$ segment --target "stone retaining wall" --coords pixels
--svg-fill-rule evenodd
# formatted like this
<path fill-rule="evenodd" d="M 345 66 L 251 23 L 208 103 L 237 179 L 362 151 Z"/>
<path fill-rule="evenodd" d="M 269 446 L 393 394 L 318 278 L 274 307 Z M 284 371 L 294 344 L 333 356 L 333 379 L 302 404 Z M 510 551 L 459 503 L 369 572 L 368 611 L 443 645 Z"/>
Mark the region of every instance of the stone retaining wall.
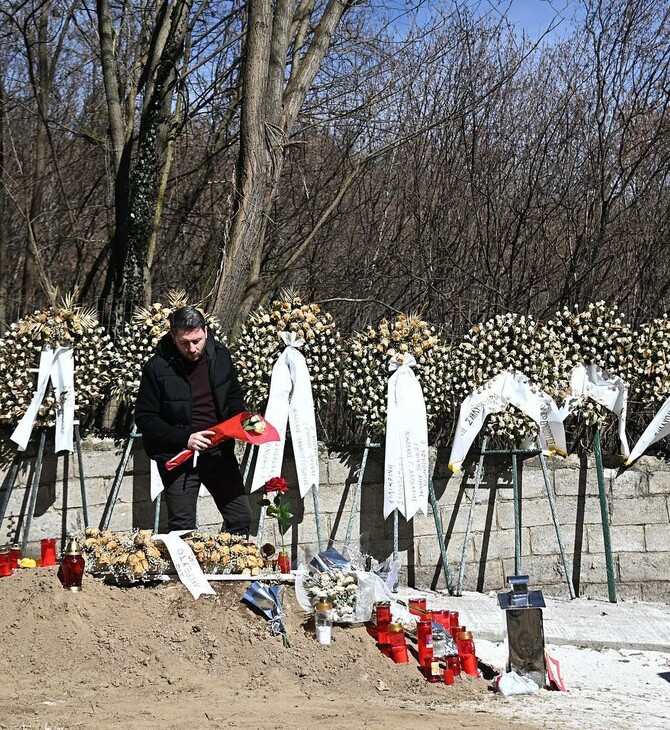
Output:
<path fill-rule="evenodd" d="M 618 598 L 670 601 L 670 464 L 646 457 L 620 476 L 616 469 L 605 469 Z M 607 597 L 605 557 L 595 468 L 592 460 L 574 458 L 548 460 L 550 480 L 555 491 L 558 514 L 577 592 L 581 596 Z M 468 541 L 464 589 L 494 592 L 504 587 L 504 576 L 514 573 L 514 514 L 509 459 L 490 457 L 474 509 L 473 533 Z M 569 595 L 539 461 L 528 459 L 520 472 L 522 568 L 547 595 Z M 29 547 L 36 554 L 38 539 L 83 528 L 77 456 L 54 456 L 48 446 L 40 481 Z M 340 546 L 345 536 L 363 449 L 335 453 L 322 448 L 319 498 L 323 535 Z M 444 582 L 434 518 L 429 506 L 428 515 L 399 521 L 399 546 L 405 580 L 419 588 L 443 588 Z M 362 550 L 382 560 L 393 549 L 393 520 L 382 520 L 382 449 L 370 451 L 352 534 Z M 446 476 L 446 453 L 434 454 L 436 479 L 434 483 L 453 577 L 457 576 L 474 484 L 472 464 L 463 477 Z M 134 447 L 109 528 L 117 530 L 153 526 L 154 509 L 149 496 L 149 464 L 138 442 Z M 121 447 L 110 440 L 84 440 L 83 463 L 90 525 L 98 526 L 121 458 Z M 28 499 L 26 485 L 32 478 L 35 458 L 29 454 L 20 470 L 1 529 L 0 542 L 13 541 L 25 518 Z M 317 546 L 313 501 L 309 494 L 303 505 L 297 501 L 291 539 L 294 558 L 301 559 Z M 206 530 L 217 530 L 221 523 L 210 496 L 202 496 L 199 505 L 199 523 Z M 284 474 L 295 486 L 294 470 L 288 448 Z M 259 510 L 256 496 L 252 494 L 253 532 L 257 531 Z M 9 472 L 8 463 L 2 468 L 0 498 L 4 498 Z M 271 521 L 267 521 L 264 539 L 274 541 Z M 160 529 L 166 528 L 164 509 Z"/>

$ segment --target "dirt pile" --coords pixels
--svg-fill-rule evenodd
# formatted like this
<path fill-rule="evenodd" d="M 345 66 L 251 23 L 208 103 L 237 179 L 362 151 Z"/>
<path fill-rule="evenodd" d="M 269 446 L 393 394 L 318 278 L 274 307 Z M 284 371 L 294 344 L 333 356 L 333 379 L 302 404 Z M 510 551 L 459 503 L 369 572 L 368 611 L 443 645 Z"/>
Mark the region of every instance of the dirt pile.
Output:
<path fill-rule="evenodd" d="M 0 728 L 106 728 L 181 727 L 204 723 L 216 727 L 302 727 L 319 721 L 331 727 L 395 727 L 408 721 L 423 727 L 443 727 L 448 717 L 462 727 L 496 727 L 500 722 L 477 713 L 458 714 L 458 703 L 489 699 L 486 681 L 467 679 L 452 687 L 430 685 L 422 679 L 415 662 L 397 666 L 379 652 L 364 627 L 335 628 L 333 644 L 327 647 L 315 643 L 312 621 L 298 606 L 291 586 L 284 589 L 285 624 L 291 647 L 284 647 L 281 638 L 269 635 L 266 622 L 240 601 L 247 584 L 214 583 L 218 595 L 194 600 L 179 582 L 124 590 L 87 576 L 81 594 L 62 590 L 53 569 L 22 570 L 1 581 L 1 649 Z"/>

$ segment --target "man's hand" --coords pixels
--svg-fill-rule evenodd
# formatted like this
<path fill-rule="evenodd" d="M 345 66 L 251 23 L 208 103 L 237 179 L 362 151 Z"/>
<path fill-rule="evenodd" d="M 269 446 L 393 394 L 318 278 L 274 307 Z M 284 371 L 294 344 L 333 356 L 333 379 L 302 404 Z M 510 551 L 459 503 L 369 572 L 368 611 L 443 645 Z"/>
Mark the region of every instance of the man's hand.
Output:
<path fill-rule="evenodd" d="M 188 440 L 187 447 L 192 450 L 198 452 L 206 450 L 211 444 L 211 440 L 209 437 L 214 435 L 215 432 L 208 430 L 192 433 Z"/>

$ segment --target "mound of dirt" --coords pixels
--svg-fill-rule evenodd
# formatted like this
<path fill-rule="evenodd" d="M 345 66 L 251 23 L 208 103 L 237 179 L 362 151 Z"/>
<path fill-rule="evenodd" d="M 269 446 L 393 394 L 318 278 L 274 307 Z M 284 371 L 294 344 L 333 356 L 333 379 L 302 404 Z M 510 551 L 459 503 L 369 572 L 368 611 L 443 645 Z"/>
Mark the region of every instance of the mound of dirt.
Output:
<path fill-rule="evenodd" d="M 323 647 L 315 642 L 312 619 L 298 607 L 292 587 L 284 587 L 285 624 L 291 647 L 269 633 L 266 622 L 240 601 L 247 583 L 214 583 L 218 595 L 194 600 L 179 582 L 123 590 L 86 575 L 82 593 L 63 591 L 53 569 L 20 570 L 0 583 L 1 590 L 0 721 L 1 728 L 122 728 L 188 727 L 193 725 L 297 728 L 318 722 L 329 727 L 396 727 L 403 723 L 442 728 L 449 721 L 461 727 L 498 728 L 500 721 L 483 713 L 458 713 L 458 703 L 489 699 L 486 680 L 466 678 L 450 687 L 426 683 L 413 660 L 409 665 L 397 665 L 381 654 L 364 626 L 334 628 L 332 645 Z"/>

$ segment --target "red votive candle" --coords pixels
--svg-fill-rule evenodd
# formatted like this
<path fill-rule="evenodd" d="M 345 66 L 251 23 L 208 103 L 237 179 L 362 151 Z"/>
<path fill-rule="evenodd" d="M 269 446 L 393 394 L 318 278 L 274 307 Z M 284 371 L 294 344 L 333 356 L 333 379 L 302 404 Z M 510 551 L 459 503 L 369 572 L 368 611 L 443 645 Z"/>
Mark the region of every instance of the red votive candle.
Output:
<path fill-rule="evenodd" d="M 446 610 L 434 611 L 433 619 L 442 626 L 448 631 L 450 631 L 450 611 Z"/>
<path fill-rule="evenodd" d="M 12 575 L 13 571 L 10 558 L 10 554 L 9 550 L 5 549 L 0 551 L 0 577 L 7 577 Z"/>
<path fill-rule="evenodd" d="M 278 559 L 277 563 L 279 568 L 280 573 L 285 574 L 291 573 L 291 562 L 289 554 L 285 552 L 279 552 Z"/>
<path fill-rule="evenodd" d="M 427 681 L 431 683 L 441 683 L 443 680 L 441 673 L 438 659 L 433 657 L 427 657 L 423 663 L 424 674 Z"/>
<path fill-rule="evenodd" d="M 472 633 L 468 631 L 464 631 L 457 634 L 455 638 L 459 654 L 462 656 L 466 654 L 475 654 L 475 647 L 472 635 Z"/>
<path fill-rule="evenodd" d="M 376 620 L 377 631 L 386 631 L 387 628 L 391 621 L 391 613 L 390 602 L 375 602 Z"/>
<path fill-rule="evenodd" d="M 46 567 L 56 565 L 56 538 L 45 538 L 41 540 L 41 566 Z"/>
<path fill-rule="evenodd" d="M 395 663 L 408 663 L 409 659 L 407 647 L 402 624 L 398 623 L 391 623 L 388 627 L 388 633 L 391 650 L 391 657 Z"/>
<path fill-rule="evenodd" d="M 426 598 L 410 598 L 408 602 L 409 606 L 409 610 L 411 614 L 419 616 L 423 616 L 426 611 Z"/>
<path fill-rule="evenodd" d="M 424 667 L 426 659 L 433 657 L 432 630 L 432 622 L 429 620 L 421 620 L 417 622 L 417 639 L 419 659 L 419 663 Z"/>
<path fill-rule="evenodd" d="M 454 685 L 455 681 L 454 671 L 448 667 L 444 669 L 443 678 L 445 685 Z"/>
<path fill-rule="evenodd" d="M 461 667 L 460 662 L 460 658 L 457 656 L 447 656 L 447 668 L 451 670 L 454 676 L 455 677 L 460 675 Z"/>
<path fill-rule="evenodd" d="M 460 660 L 463 671 L 470 676 L 478 677 L 477 659 L 475 654 L 467 653 L 460 656 Z"/>
<path fill-rule="evenodd" d="M 10 561 L 12 568 L 19 568 L 19 561 L 22 556 L 21 546 L 17 544 L 13 544 L 9 549 Z"/>
<path fill-rule="evenodd" d="M 456 627 L 460 626 L 460 622 L 459 613 L 458 611 L 449 611 L 450 621 L 450 627 Z"/>
<path fill-rule="evenodd" d="M 455 641 L 457 640 L 458 634 L 459 634 L 466 631 L 466 627 L 464 626 L 452 626 L 450 629 L 451 634 Z"/>

